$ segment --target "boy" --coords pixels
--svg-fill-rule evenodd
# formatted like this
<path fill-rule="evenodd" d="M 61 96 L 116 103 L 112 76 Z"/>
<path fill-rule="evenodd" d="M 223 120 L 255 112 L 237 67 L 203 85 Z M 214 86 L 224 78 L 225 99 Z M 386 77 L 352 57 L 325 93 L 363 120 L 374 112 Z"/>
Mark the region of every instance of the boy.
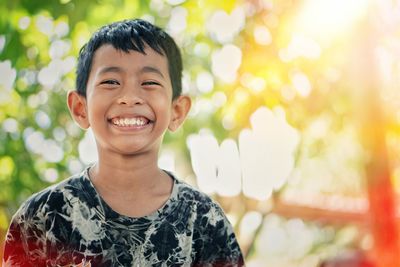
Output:
<path fill-rule="evenodd" d="M 182 124 L 190 108 L 191 103 L 188 97 L 181 94 L 181 78 L 182 64 L 179 50 L 171 37 L 159 28 L 143 20 L 127 20 L 105 26 L 98 30 L 80 51 L 77 70 L 77 90 L 68 93 L 68 106 L 74 120 L 84 129 L 91 127 L 95 137 L 98 150 L 98 162 L 81 173 L 34 195 L 25 202 L 14 216 L 7 234 L 4 257 L 4 266 L 243 266 L 243 258 L 231 226 L 220 207 L 209 198 L 177 179 L 171 174 L 159 169 L 157 165 L 157 158 L 162 139 L 167 129 L 174 131 Z"/>

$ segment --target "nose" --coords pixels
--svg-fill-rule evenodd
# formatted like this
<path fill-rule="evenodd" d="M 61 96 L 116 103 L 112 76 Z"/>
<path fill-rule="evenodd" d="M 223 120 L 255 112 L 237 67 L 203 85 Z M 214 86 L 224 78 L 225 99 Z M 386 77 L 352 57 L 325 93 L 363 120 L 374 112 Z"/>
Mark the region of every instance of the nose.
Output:
<path fill-rule="evenodd" d="M 118 104 L 131 106 L 143 104 L 144 102 L 144 100 L 141 94 L 140 89 L 139 89 L 131 87 L 127 88 L 124 88 L 118 98 Z"/>

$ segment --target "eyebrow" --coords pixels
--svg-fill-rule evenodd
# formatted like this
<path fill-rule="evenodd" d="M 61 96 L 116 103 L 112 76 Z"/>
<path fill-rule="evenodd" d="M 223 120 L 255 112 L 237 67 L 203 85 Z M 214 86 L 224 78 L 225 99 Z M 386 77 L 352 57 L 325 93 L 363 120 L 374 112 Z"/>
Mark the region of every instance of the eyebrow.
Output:
<path fill-rule="evenodd" d="M 103 74 L 111 72 L 120 73 L 124 71 L 119 67 L 113 66 L 108 66 L 110 67 L 105 67 L 100 70 L 99 73 L 99 74 Z"/>
<path fill-rule="evenodd" d="M 145 66 L 138 72 L 141 73 L 154 73 L 159 75 L 160 76 L 165 79 L 164 75 L 162 73 L 158 68 L 150 66 Z M 103 74 L 111 72 L 117 73 L 121 73 L 125 71 L 121 68 L 116 66 L 108 66 L 110 67 L 105 67 L 100 70 L 99 73 L 100 75 Z"/>
<path fill-rule="evenodd" d="M 140 73 L 153 73 L 157 74 L 163 78 L 165 78 L 161 71 L 158 68 L 150 66 L 144 66 L 140 71 Z"/>

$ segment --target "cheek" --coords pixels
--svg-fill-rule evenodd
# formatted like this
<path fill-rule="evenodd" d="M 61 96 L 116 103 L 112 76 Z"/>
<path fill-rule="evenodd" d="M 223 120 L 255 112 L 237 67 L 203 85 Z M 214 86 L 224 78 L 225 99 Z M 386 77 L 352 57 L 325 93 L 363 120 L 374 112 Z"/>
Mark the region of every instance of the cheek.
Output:
<path fill-rule="evenodd" d="M 156 114 L 157 113 L 158 115 L 158 119 L 160 123 L 162 120 L 162 127 L 167 127 L 169 124 L 171 120 L 173 113 L 172 115 L 171 104 L 168 102 L 167 102 L 160 104 L 157 108 Z"/>
<path fill-rule="evenodd" d="M 89 117 L 90 120 L 95 120 L 102 119 L 104 116 L 105 109 L 104 104 L 105 106 L 105 101 L 101 101 L 97 100 L 94 98 L 92 98 L 90 102 L 89 102 L 87 106 L 87 110 Z"/>
<path fill-rule="evenodd" d="M 169 94 L 165 92 L 159 93 L 151 96 L 151 97 L 153 100 L 153 104 L 154 108 L 159 109 L 163 109 L 165 112 L 168 108 L 169 110 L 171 109 L 172 101 L 172 95 Z"/>

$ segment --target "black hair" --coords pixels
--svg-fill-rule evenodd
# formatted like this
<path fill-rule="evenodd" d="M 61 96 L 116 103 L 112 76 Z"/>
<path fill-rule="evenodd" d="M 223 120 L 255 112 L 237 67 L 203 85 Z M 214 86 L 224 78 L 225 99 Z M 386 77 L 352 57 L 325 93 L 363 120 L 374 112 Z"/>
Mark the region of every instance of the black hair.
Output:
<path fill-rule="evenodd" d="M 86 96 L 86 89 L 94 55 L 97 49 L 103 45 L 110 44 L 116 49 L 126 52 L 133 50 L 145 54 L 145 46 L 147 45 L 161 55 L 166 56 L 168 63 L 169 74 L 173 91 L 173 99 L 180 95 L 182 90 L 182 60 L 180 51 L 174 40 L 165 31 L 149 22 L 139 19 L 133 19 L 131 20 L 125 20 L 106 25 L 100 28 L 81 49 L 79 53 L 76 77 L 76 89 L 80 95 Z"/>

